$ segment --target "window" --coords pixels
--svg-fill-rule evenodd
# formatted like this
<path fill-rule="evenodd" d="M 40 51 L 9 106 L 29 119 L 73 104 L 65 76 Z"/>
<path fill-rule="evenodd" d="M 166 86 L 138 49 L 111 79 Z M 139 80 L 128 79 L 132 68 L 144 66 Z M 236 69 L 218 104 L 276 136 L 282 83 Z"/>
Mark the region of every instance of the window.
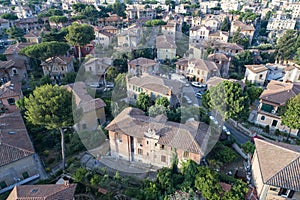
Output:
<path fill-rule="evenodd" d="M 164 145 L 161 145 L 160 148 L 162 151 L 164 149 Z"/>
<path fill-rule="evenodd" d="M 0 182 L 0 189 L 2 189 L 7 187 L 7 183 L 6 185 L 5 181 L 1 181 L 3 182 Z"/>
<path fill-rule="evenodd" d="M 9 105 L 15 105 L 15 99 L 13 98 L 8 98 L 7 101 Z"/>
<path fill-rule="evenodd" d="M 87 127 L 87 125 L 86 124 L 82 124 L 82 129 L 86 129 Z"/>
<path fill-rule="evenodd" d="M 148 146 L 149 142 L 149 141 L 146 142 Z"/>
<path fill-rule="evenodd" d="M 278 194 L 279 195 L 283 197 L 285 197 L 292 198 L 294 194 L 294 191 L 293 190 L 289 190 L 284 188 L 281 188 Z"/>
<path fill-rule="evenodd" d="M 189 156 L 189 152 L 185 151 L 183 154 L 183 156 L 184 158 L 188 158 Z"/>
<path fill-rule="evenodd" d="M 265 120 L 265 116 L 261 116 L 261 120 L 264 121 Z"/>
<path fill-rule="evenodd" d="M 28 172 L 23 172 L 25 173 L 22 173 L 23 178 L 25 179 L 29 177 L 29 176 Z"/>
<path fill-rule="evenodd" d="M 99 126 L 100 124 L 101 126 L 101 119 L 98 118 L 97 121 Z"/>
<path fill-rule="evenodd" d="M 138 149 L 138 153 L 139 155 L 143 155 L 143 150 L 142 149 Z"/>
<path fill-rule="evenodd" d="M 149 156 L 149 152 L 147 152 L 147 156 Z"/>
<path fill-rule="evenodd" d="M 115 134 L 115 138 L 118 142 L 122 142 L 122 138 L 120 134 L 118 133 Z"/>
<path fill-rule="evenodd" d="M 166 162 L 166 156 L 162 155 L 161 158 L 161 162 Z"/>
<path fill-rule="evenodd" d="M 277 126 L 278 121 L 277 120 L 273 120 L 272 122 L 272 126 L 275 127 Z"/>
<path fill-rule="evenodd" d="M 259 76 L 259 79 L 262 79 L 263 75 L 261 73 Z"/>
<path fill-rule="evenodd" d="M 142 143 L 143 139 L 139 138 L 137 138 L 137 142 L 139 146 L 142 146 Z"/>

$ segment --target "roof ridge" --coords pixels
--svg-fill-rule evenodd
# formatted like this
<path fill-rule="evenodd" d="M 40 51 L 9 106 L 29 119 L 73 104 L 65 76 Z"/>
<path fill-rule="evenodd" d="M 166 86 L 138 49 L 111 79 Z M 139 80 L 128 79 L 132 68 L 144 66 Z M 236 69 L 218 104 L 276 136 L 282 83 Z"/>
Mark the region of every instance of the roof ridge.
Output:
<path fill-rule="evenodd" d="M 280 144 L 278 141 L 279 144 L 277 145 L 271 142 L 270 142 L 263 140 L 258 139 L 259 141 L 263 141 L 265 143 L 273 145 L 273 146 L 281 148 L 281 149 L 289 151 L 295 153 L 299 154 L 300 157 L 300 152 L 289 149 L 284 147 L 280 146 Z M 286 145 L 292 146 L 294 145 L 287 144 Z"/>
<path fill-rule="evenodd" d="M 57 183 L 57 186 L 60 186 L 58 191 L 54 191 L 54 192 L 46 196 L 48 197 L 44 198 L 47 199 L 47 198 L 52 196 L 67 189 L 71 188 L 72 187 L 67 187 L 63 185 L 58 185 Z M 69 184 L 72 185 L 74 184 Z M 54 185 L 56 185 L 55 183 Z M 62 186 L 64 187 L 61 187 Z"/>
<path fill-rule="evenodd" d="M 300 161 L 300 156 L 299 156 L 293 160 L 287 165 L 281 169 L 272 176 L 267 180 L 265 181 L 268 182 L 269 182 L 276 178 L 276 176 L 277 176 L 281 173 L 285 173 L 283 171 L 291 166 L 293 163 L 298 162 Z"/>
<path fill-rule="evenodd" d="M 9 144 L 2 141 L 1 140 L 1 145 L 5 145 L 15 149 L 29 153 L 33 153 L 33 154 L 36 152 L 28 150 L 15 146 Z"/>

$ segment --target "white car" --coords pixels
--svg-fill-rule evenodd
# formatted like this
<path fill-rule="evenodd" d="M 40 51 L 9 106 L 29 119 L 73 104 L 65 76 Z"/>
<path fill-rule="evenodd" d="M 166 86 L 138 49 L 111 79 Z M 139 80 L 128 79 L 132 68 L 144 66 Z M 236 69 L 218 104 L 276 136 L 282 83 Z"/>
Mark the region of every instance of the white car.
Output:
<path fill-rule="evenodd" d="M 218 125 L 218 122 L 215 117 L 211 116 L 209 116 L 210 120 L 214 122 L 214 123 Z"/>
<path fill-rule="evenodd" d="M 203 84 L 199 82 L 193 82 L 191 83 L 194 87 L 205 88 L 206 86 L 206 84 Z"/>
<path fill-rule="evenodd" d="M 224 132 L 228 135 L 232 134 L 230 132 L 224 124 L 223 127 L 224 128 L 222 128 Z"/>

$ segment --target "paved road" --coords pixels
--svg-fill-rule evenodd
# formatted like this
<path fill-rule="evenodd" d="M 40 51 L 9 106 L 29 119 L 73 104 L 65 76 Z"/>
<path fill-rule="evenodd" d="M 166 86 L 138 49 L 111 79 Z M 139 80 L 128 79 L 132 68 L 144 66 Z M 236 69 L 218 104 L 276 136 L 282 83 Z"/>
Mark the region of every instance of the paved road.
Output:
<path fill-rule="evenodd" d="M 231 133 L 232 136 L 236 139 L 237 143 L 241 144 L 246 143 L 246 142 L 251 140 L 251 137 L 248 136 L 242 133 L 236 129 L 228 123 L 225 123 L 226 127 L 228 128 Z"/>

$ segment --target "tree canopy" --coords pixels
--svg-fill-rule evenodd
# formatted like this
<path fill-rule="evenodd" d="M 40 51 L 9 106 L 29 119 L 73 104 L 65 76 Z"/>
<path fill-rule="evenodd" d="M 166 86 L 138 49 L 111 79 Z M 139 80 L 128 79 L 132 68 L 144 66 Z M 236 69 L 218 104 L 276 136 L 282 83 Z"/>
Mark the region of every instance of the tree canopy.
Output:
<path fill-rule="evenodd" d="M 165 107 L 166 108 L 167 108 L 171 105 L 170 104 L 169 100 L 165 97 L 160 97 L 155 100 L 155 105 L 161 105 Z"/>
<path fill-rule="evenodd" d="M 74 124 L 73 118 L 72 105 L 72 93 L 65 88 L 61 86 L 55 85 L 53 86 L 48 84 L 36 88 L 30 96 L 24 98 L 25 116 L 26 120 L 34 125 L 39 125 L 43 126 L 48 129 L 59 129 L 61 134 L 61 142 L 62 156 L 63 168 L 64 170 L 65 163 L 64 132 L 63 128 L 71 126 Z"/>
<path fill-rule="evenodd" d="M 296 54 L 297 50 L 300 46 L 300 37 L 298 33 L 294 30 L 287 30 L 283 36 L 279 39 L 277 44 L 276 47 L 276 55 L 277 59 L 281 61 L 285 61 L 294 58 L 292 57 Z"/>
<path fill-rule="evenodd" d="M 143 92 L 141 93 L 140 93 L 137 99 L 136 104 L 137 107 L 144 111 L 147 111 L 150 106 L 151 106 L 151 100 L 149 95 Z"/>
<path fill-rule="evenodd" d="M 231 82 L 229 81 L 223 81 L 216 86 L 211 88 L 209 91 L 207 99 L 205 99 L 209 101 L 207 103 L 210 109 L 212 109 L 216 111 L 222 116 L 224 120 L 226 120 L 230 118 L 236 119 L 240 119 L 242 117 L 246 117 L 244 116 L 248 114 L 244 112 L 247 111 L 249 106 L 248 98 L 246 94 L 244 94 L 243 90 L 240 85 L 241 84 Z"/>
<path fill-rule="evenodd" d="M 11 37 L 9 38 L 17 39 L 19 41 L 25 40 L 25 38 L 23 37 L 25 34 L 24 30 L 21 28 L 19 28 L 14 26 L 6 30 L 6 33 Z"/>
<path fill-rule="evenodd" d="M 230 22 L 228 18 L 224 18 L 224 20 L 222 22 L 220 29 L 222 31 L 228 31 L 226 32 L 230 31 Z"/>
<path fill-rule="evenodd" d="M 286 109 L 284 113 L 281 117 L 282 117 L 282 124 L 286 125 L 287 126 L 291 129 L 300 129 L 300 94 L 298 94 L 298 95 L 292 98 L 287 102 Z"/>
<path fill-rule="evenodd" d="M 29 57 L 34 58 L 39 60 L 44 61 L 49 58 L 55 57 L 66 54 L 70 47 L 69 45 L 63 42 L 59 42 L 53 41 L 51 42 L 45 42 L 36 44 L 29 46 L 26 47 L 21 50 L 20 53 L 24 54 Z"/>
<path fill-rule="evenodd" d="M 4 13 L 6 14 L 2 14 L 1 17 L 1 18 L 9 20 L 15 20 L 19 18 L 15 15 L 11 13 Z"/>

